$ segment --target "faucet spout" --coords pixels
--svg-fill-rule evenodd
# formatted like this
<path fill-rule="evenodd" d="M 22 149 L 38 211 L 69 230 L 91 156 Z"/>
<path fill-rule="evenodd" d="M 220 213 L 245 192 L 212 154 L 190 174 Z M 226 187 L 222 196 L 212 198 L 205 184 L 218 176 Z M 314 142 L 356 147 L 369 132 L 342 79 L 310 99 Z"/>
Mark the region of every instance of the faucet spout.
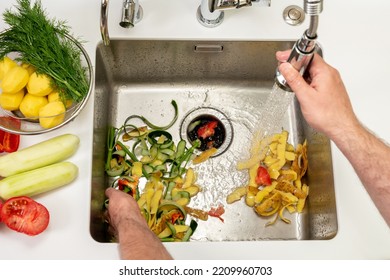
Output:
<path fill-rule="evenodd" d="M 120 26 L 126 28 L 134 27 L 134 25 L 142 19 L 143 13 L 142 7 L 139 5 L 139 1 L 137 0 L 124 0 L 123 4 L 122 13 L 122 17 L 120 22 Z"/>
<path fill-rule="evenodd" d="M 120 26 L 127 28 L 132 27 L 142 19 L 143 13 L 142 7 L 139 4 L 139 0 L 124 0 L 122 10 L 122 17 L 120 22 Z M 108 29 L 108 12 L 109 0 L 102 0 L 101 3 L 100 29 L 102 38 L 104 45 L 108 46 L 110 43 L 110 39 Z"/>
<path fill-rule="evenodd" d="M 304 0 L 304 7 L 305 13 L 310 16 L 310 24 L 309 28 L 305 31 L 303 35 L 294 45 L 287 61 L 298 71 L 303 75 L 308 67 L 316 51 L 322 53 L 322 51 L 316 42 L 317 38 L 317 34 L 319 14 L 322 12 L 323 6 L 322 0 Z M 276 70 L 275 83 L 282 89 L 286 91 L 292 91 L 282 74 L 280 72 L 278 67 Z"/>

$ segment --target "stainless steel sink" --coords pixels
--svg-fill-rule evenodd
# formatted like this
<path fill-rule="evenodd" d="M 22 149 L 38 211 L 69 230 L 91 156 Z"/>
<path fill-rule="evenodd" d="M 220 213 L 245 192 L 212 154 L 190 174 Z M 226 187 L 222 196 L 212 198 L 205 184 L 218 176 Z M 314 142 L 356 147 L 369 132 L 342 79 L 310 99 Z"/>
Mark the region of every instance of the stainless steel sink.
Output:
<path fill-rule="evenodd" d="M 275 52 L 293 47 L 293 41 L 197 41 L 163 40 L 111 40 L 110 48 L 99 43 L 96 50 L 96 75 L 94 113 L 94 135 L 90 233 L 97 242 L 110 242 L 107 226 L 104 222 L 104 191 L 109 184 L 104 172 L 107 127 L 111 125 L 119 127 L 129 115 L 139 114 L 144 116 L 154 123 L 167 124 L 173 116 L 171 100 L 176 100 L 179 110 L 179 119 L 170 131 L 177 140 L 184 136 L 181 128 L 188 121 L 188 117 L 200 112 L 218 115 L 228 123 L 230 138 L 224 152 L 198 168 L 198 182 L 204 188 L 193 203 L 200 208 L 214 206 L 222 202 L 225 206 L 224 223 L 217 219 L 210 219 L 206 222 L 200 221 L 198 228 L 192 238 L 192 242 L 216 241 L 279 240 L 328 240 L 334 237 L 338 230 L 330 143 L 327 138 L 311 129 L 303 119 L 297 101 L 292 99 L 286 113 L 280 112 L 283 116 L 282 127 L 290 133 L 289 142 L 295 145 L 307 138 L 309 163 L 307 178 L 310 189 L 309 199 L 303 213 L 290 215 L 291 224 L 279 222 L 272 226 L 264 227 L 269 220 L 261 218 L 242 202 L 226 205 L 226 195 L 246 181 L 246 173 L 236 170 L 236 163 L 245 157 L 263 105 L 273 88 L 276 65 Z"/>

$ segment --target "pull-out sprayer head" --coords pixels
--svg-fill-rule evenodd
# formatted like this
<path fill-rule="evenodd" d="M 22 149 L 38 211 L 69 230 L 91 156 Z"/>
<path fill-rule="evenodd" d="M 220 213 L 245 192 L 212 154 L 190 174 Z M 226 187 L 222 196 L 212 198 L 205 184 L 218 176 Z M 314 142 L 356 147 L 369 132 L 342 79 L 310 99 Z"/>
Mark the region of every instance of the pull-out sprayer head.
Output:
<path fill-rule="evenodd" d="M 302 37 L 302 38 L 297 41 L 294 46 L 287 61 L 296 69 L 303 75 L 307 68 L 310 63 L 314 53 L 316 46 L 315 38 L 310 38 L 307 36 L 307 32 L 305 32 Z M 279 68 L 277 68 L 276 73 L 275 81 L 280 88 L 287 91 L 292 91 L 288 85 L 283 75 L 279 72 Z"/>
<path fill-rule="evenodd" d="M 310 16 L 310 26 L 305 32 L 301 38 L 296 42 L 287 61 L 288 62 L 303 75 L 310 63 L 314 53 L 316 50 L 316 45 L 318 21 L 318 15 L 322 12 L 323 6 L 323 0 L 304 0 L 304 9 L 306 14 Z M 279 71 L 277 67 L 275 81 L 278 86 L 284 90 L 288 91 L 292 91 L 288 85 L 285 79 Z"/>

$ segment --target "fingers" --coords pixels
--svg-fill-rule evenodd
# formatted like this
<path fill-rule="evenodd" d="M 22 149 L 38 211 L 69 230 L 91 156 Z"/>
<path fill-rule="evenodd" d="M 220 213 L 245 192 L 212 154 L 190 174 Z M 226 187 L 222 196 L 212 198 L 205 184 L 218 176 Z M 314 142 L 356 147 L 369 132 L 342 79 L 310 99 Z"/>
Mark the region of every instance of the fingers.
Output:
<path fill-rule="evenodd" d="M 111 195 L 112 197 L 112 195 L 116 190 L 114 188 L 110 187 L 105 190 L 105 194 L 109 199 Z"/>
<path fill-rule="evenodd" d="M 288 63 L 283 63 L 279 66 L 279 70 L 285 79 L 290 88 L 295 92 L 299 100 L 299 95 L 304 93 L 312 89 L 306 82 L 299 72 L 290 64 Z"/>
<path fill-rule="evenodd" d="M 292 50 L 288 50 L 284 51 L 277 51 L 276 54 L 276 59 L 280 62 L 286 62 L 288 59 L 290 55 L 291 51 Z"/>

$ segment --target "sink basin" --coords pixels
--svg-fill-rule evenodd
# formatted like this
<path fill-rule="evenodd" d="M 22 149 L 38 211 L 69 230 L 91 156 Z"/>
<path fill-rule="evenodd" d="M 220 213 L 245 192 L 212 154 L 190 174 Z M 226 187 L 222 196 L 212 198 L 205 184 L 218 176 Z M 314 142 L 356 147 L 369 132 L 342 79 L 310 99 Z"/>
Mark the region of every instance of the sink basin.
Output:
<path fill-rule="evenodd" d="M 246 183 L 247 173 L 236 169 L 237 162 L 247 156 L 253 134 L 259 122 L 259 115 L 273 87 L 276 65 L 275 51 L 291 48 L 294 42 L 288 41 L 201 41 L 179 40 L 111 40 L 110 48 L 99 43 L 96 50 L 96 67 L 94 116 L 93 166 L 91 192 L 90 233 L 97 242 L 110 242 L 110 235 L 104 222 L 104 191 L 110 184 L 104 170 L 107 128 L 110 124 L 119 128 L 129 115 L 138 114 L 157 124 L 168 124 L 173 117 L 172 100 L 177 101 L 179 118 L 169 131 L 177 141 L 187 136 L 182 132 L 187 123 L 200 114 L 215 116 L 224 121 L 228 140 L 219 155 L 197 168 L 198 182 L 202 187 L 202 192 L 198 194 L 194 202 L 198 208 L 215 206 L 221 203 L 225 205 L 224 223 L 217 219 L 199 222 L 198 227 L 190 242 L 223 241 L 286 240 L 330 240 L 336 235 L 338 229 L 330 142 L 326 137 L 310 128 L 302 117 L 298 102 L 293 98 L 289 102 L 287 111 L 281 113 L 281 127 L 289 132 L 289 142 L 295 146 L 307 139 L 309 165 L 307 175 L 307 182 L 310 187 L 310 194 L 303 213 L 297 214 L 285 214 L 291 221 L 289 225 L 280 221 L 271 226 L 265 226 L 269 219 L 261 218 L 242 201 L 226 205 L 226 196 L 235 188 Z"/>

